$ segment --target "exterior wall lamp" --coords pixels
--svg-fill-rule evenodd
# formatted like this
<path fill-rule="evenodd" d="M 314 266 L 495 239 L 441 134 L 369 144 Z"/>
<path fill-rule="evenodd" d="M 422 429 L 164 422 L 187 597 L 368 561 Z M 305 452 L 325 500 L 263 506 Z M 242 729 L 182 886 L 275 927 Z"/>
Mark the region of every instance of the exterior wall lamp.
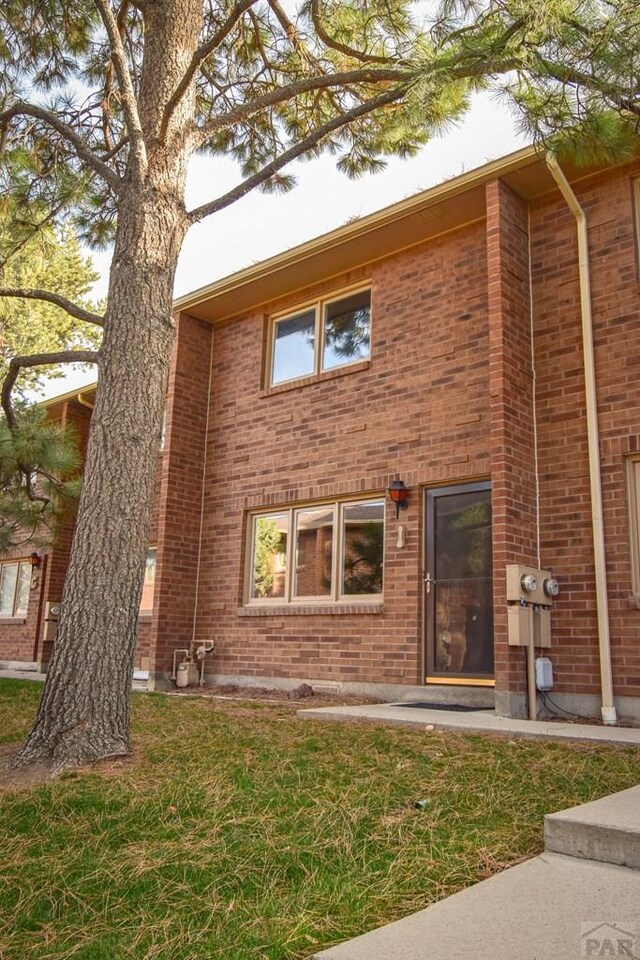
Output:
<path fill-rule="evenodd" d="M 407 509 L 409 503 L 407 503 L 409 492 L 403 481 L 396 477 L 391 483 L 388 489 L 388 491 L 390 498 L 396 507 L 396 519 L 399 518 L 400 509 Z"/>
<path fill-rule="evenodd" d="M 42 564 L 42 559 L 38 553 L 35 551 L 30 554 L 29 558 L 29 562 L 31 566 L 33 571 L 37 570 Z"/>

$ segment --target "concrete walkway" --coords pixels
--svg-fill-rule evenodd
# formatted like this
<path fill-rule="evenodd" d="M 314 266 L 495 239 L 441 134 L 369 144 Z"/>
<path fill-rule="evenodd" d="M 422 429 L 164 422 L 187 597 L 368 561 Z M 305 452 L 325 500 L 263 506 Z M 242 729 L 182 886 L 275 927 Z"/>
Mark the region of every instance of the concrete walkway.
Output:
<path fill-rule="evenodd" d="M 400 706 L 392 704 L 311 708 L 298 711 L 300 717 L 312 719 L 337 720 L 363 720 L 432 728 L 436 730 L 451 730 L 467 733 L 487 733 L 515 737 L 528 737 L 548 739 L 575 740 L 616 744 L 623 746 L 640 746 L 640 728 L 611 727 L 595 724 L 521 720 L 497 716 L 493 711 L 479 711 L 459 712 Z"/>
<path fill-rule="evenodd" d="M 547 849 L 544 854 L 467 889 L 409 917 L 315 955 L 315 960 L 502 960 L 578 960 L 581 956 L 640 958 L 640 824 L 640 786 L 546 818 L 545 831 Z"/>
<path fill-rule="evenodd" d="M 40 672 L 35 669 L 24 670 L 7 668 L 0 668 L 0 678 L 4 678 L 24 680 L 43 683 L 46 677 L 45 673 Z M 148 682 L 146 676 L 142 676 L 140 672 L 134 671 L 132 682 L 132 689 L 139 692 L 147 691 L 148 687 Z"/>

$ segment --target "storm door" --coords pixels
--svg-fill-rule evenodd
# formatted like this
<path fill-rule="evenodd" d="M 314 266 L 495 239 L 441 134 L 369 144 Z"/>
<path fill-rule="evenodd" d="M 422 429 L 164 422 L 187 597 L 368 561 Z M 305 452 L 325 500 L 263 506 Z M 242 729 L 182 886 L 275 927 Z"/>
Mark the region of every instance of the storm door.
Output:
<path fill-rule="evenodd" d="M 424 584 L 427 682 L 467 682 L 492 680 L 494 668 L 493 640 L 491 488 L 488 481 L 425 490 L 425 559 Z"/>

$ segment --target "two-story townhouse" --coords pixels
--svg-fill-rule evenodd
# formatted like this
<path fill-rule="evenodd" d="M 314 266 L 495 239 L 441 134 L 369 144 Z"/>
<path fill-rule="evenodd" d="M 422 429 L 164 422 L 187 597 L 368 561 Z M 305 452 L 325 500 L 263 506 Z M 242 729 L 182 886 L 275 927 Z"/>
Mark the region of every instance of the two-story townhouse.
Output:
<path fill-rule="evenodd" d="M 565 709 L 615 720 L 611 690 L 620 714 L 640 717 L 640 321 L 638 223 L 640 165 L 557 170 L 529 148 L 456 178 L 177 300 L 177 336 L 167 404 L 165 445 L 159 456 L 156 504 L 137 662 L 159 687 L 170 678 L 175 652 L 214 642 L 216 651 L 206 660 L 206 679 L 222 682 L 317 686 L 447 702 L 489 702 L 504 714 L 524 715 L 535 652 L 552 660 L 555 703 Z M 6 660 L 46 661 L 47 605 L 59 603 L 70 532 L 65 530 L 35 578 L 26 609 L 2 598 L 0 653 Z M 513 564 L 552 574 L 560 584 L 559 596 L 507 592 L 507 571 Z M 58 398 L 51 413 L 89 423 L 90 395 Z"/>

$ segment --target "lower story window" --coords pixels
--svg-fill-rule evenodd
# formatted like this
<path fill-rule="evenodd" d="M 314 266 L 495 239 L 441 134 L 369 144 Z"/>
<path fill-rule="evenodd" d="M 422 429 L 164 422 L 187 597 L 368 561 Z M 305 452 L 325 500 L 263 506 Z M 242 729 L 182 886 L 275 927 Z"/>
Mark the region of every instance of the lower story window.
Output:
<path fill-rule="evenodd" d="M 0 564 L 0 617 L 25 617 L 27 613 L 31 575 L 31 567 L 29 562 L 11 562 Z"/>
<path fill-rule="evenodd" d="M 628 475 L 628 485 L 630 516 L 630 534 L 632 569 L 632 591 L 635 596 L 640 596 L 640 458 L 630 458 L 627 463 Z"/>
<path fill-rule="evenodd" d="M 294 507 L 285 510 L 253 514 L 250 520 L 249 566 L 247 592 L 249 602 L 304 602 L 323 601 L 334 602 L 382 595 L 383 584 L 384 528 L 384 499 L 376 499 Z"/>
<path fill-rule="evenodd" d="M 139 613 L 151 614 L 153 610 L 153 604 L 155 584 L 157 549 L 154 547 L 148 549 L 146 560 L 142 594 Z"/>

